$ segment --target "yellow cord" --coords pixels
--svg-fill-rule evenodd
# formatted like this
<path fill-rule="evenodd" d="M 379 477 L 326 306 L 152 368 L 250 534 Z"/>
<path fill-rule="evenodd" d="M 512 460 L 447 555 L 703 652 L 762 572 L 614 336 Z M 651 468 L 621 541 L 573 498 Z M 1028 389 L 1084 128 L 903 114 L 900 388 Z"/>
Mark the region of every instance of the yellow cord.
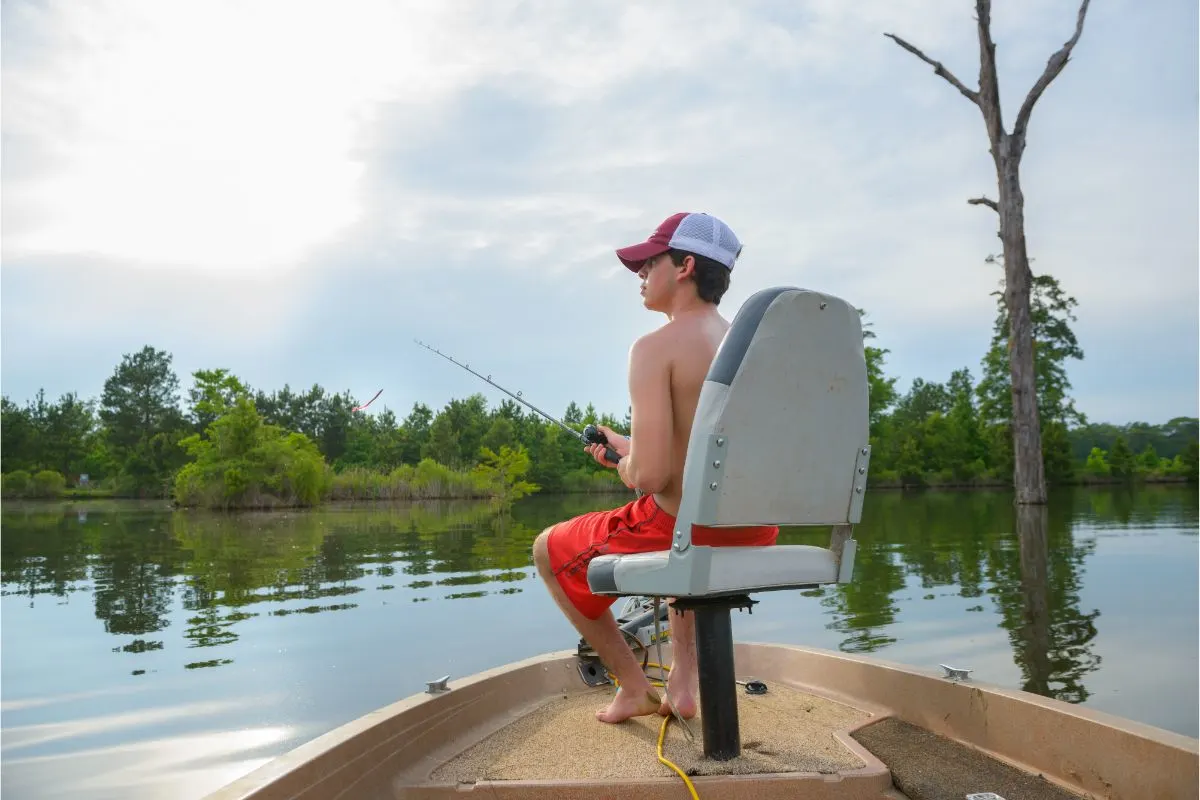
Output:
<path fill-rule="evenodd" d="M 655 668 L 662 670 L 664 673 L 670 671 L 670 667 L 653 662 L 649 662 L 644 665 L 644 669 Z M 652 686 L 659 687 L 665 687 L 666 683 L 662 678 L 653 678 L 648 675 L 647 676 Z M 610 671 L 606 670 L 606 674 L 614 686 L 619 688 L 620 684 L 616 676 Z"/>
<path fill-rule="evenodd" d="M 663 745 L 667 727 L 673 715 L 667 715 L 663 720 L 658 739 L 657 748 L 657 753 L 658 761 L 675 771 L 683 780 L 693 800 L 700 800 L 694 786 L 688 777 L 679 767 L 663 756 Z"/>
<path fill-rule="evenodd" d="M 669 714 L 663 720 L 657 743 L 657 757 L 659 762 L 667 766 L 678 774 L 684 782 L 693 800 L 699 800 L 699 797 L 692 783 L 686 774 L 675 764 L 663 756 L 663 746 L 667 727 L 673 716 Z M 649 662 L 644 665 L 644 669 L 654 667 L 666 672 L 670 672 L 670 667 L 653 662 Z M 619 687 L 619 682 L 616 677 L 611 671 L 607 671 L 608 676 L 614 686 Z M 651 686 L 661 687 L 665 686 L 665 681 L 650 679 Z"/>

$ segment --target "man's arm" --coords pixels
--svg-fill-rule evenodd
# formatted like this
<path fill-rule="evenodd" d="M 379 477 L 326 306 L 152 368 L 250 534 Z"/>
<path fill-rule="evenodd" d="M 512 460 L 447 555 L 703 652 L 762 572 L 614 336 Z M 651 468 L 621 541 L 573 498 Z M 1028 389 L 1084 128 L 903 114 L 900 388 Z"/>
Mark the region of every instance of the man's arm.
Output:
<path fill-rule="evenodd" d="M 618 463 L 618 472 L 626 484 L 648 493 L 662 491 L 669 484 L 673 427 L 670 385 L 670 361 L 662 342 L 650 334 L 637 340 L 631 349 L 630 356 L 629 387 L 632 407 L 629 455 Z"/>

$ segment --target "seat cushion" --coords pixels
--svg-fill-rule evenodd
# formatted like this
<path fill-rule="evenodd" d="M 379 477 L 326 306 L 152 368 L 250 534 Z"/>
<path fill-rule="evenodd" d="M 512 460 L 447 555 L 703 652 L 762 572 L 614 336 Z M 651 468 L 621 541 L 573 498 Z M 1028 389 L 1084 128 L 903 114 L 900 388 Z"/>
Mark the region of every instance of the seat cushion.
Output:
<path fill-rule="evenodd" d="M 742 547 L 692 548 L 701 551 L 710 564 L 707 574 L 696 575 L 685 585 L 673 571 L 686 569 L 684 560 L 670 561 L 670 551 L 619 555 L 602 555 L 593 559 L 588 570 L 588 582 L 593 593 L 600 594 L 667 596 L 696 596 L 767 591 L 819 585 L 838 581 L 839 564 L 835 555 L 830 549 L 805 545 L 775 545 L 766 547 Z"/>

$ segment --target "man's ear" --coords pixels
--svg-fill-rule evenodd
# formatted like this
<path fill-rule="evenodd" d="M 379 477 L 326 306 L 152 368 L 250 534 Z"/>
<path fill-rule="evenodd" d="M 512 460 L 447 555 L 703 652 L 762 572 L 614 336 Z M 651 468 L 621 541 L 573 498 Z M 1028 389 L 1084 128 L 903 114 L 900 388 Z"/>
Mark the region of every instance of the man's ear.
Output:
<path fill-rule="evenodd" d="M 692 255 L 686 255 L 683 260 L 682 263 L 678 265 L 676 279 L 682 281 L 694 274 L 696 264 L 695 259 Z"/>

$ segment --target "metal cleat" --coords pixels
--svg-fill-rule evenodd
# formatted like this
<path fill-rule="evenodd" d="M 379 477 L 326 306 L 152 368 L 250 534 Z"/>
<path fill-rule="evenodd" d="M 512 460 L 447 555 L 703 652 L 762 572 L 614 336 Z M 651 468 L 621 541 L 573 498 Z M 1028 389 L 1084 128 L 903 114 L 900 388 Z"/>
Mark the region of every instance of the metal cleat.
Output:
<path fill-rule="evenodd" d="M 946 673 L 944 677 L 954 680 L 968 680 L 970 672 L 975 671 L 970 669 L 964 669 L 951 667 L 944 664 L 939 665 Z M 980 795 L 980 799 L 985 796 Z"/>

